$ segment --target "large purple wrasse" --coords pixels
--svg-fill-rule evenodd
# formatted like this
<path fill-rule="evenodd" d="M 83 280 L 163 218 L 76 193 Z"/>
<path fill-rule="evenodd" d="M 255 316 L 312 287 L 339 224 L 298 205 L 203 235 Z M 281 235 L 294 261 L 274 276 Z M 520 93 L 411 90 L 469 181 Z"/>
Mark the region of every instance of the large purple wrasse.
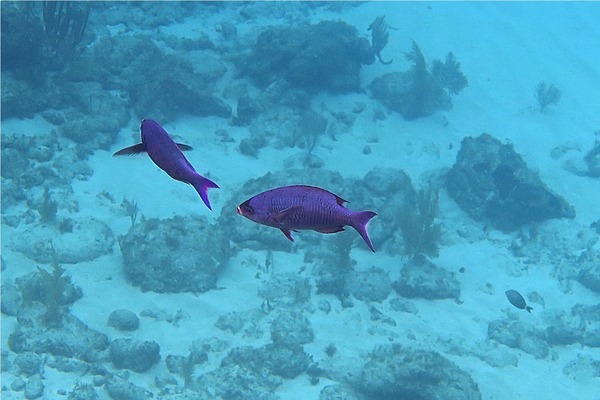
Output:
<path fill-rule="evenodd" d="M 144 119 L 141 123 L 141 143 L 119 150 L 112 156 L 131 155 L 147 152 L 152 161 L 174 179 L 192 185 L 198 193 L 207 207 L 212 210 L 210 202 L 207 193 L 208 188 L 218 188 L 219 186 L 212 181 L 198 174 L 194 168 L 183 154 L 182 150 L 191 150 L 192 148 L 187 145 L 176 143 L 172 139 L 162 126 L 155 121 L 150 119 Z"/>
<path fill-rule="evenodd" d="M 280 229 L 289 240 L 293 241 L 290 230 L 313 230 L 323 233 L 333 233 L 343 231 L 345 226 L 351 226 L 358 232 L 371 250 L 375 252 L 374 248 L 367 231 L 367 226 L 370 220 L 377 214 L 371 211 L 354 211 L 347 209 L 344 205 L 347 201 L 328 191 L 314 186 L 294 185 L 272 189 L 261 193 L 247 200 L 238 206 L 237 213 L 255 222 Z"/>

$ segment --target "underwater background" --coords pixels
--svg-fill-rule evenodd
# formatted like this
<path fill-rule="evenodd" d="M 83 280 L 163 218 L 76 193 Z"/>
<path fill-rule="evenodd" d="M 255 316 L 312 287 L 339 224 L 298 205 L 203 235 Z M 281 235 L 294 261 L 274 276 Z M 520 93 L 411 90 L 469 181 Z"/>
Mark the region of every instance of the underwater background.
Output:
<path fill-rule="evenodd" d="M 6 399 L 512 399 L 600 399 L 600 24 L 600 2 L 21 2 L 1 1 L 1 169 L 2 181 L 1 398 Z M 254 223 L 236 213 L 236 206 L 264 190 L 292 184 L 315 185 L 349 200 L 349 209 L 376 211 L 368 229 L 376 251 L 372 253 L 353 228 L 339 233 L 296 232 L 292 243 L 278 230 Z M 112 158 L 113 152 L 139 142 L 141 119 L 155 119 L 178 142 L 194 147 L 184 154 L 199 173 L 220 185 L 209 191 L 213 211 L 207 209 L 193 188 L 171 179 L 144 155 Z"/>

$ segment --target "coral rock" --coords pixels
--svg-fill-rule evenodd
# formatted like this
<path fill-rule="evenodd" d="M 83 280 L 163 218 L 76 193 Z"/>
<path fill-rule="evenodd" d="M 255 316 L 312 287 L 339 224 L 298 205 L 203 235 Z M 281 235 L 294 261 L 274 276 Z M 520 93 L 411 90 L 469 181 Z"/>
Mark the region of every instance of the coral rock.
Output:
<path fill-rule="evenodd" d="M 136 372 L 145 372 L 160 360 L 160 346 L 155 341 L 135 341 L 132 339 L 115 339 L 110 346 L 110 358 L 114 366 L 121 369 L 129 369 Z"/>
<path fill-rule="evenodd" d="M 463 139 L 461 148 L 458 153 L 456 162 L 447 175 L 447 188 L 450 195 L 472 218 L 488 222 L 497 229 L 504 231 L 513 231 L 525 224 L 538 222 L 555 218 L 575 218 L 575 211 L 562 197 L 554 193 L 543 184 L 537 174 L 528 168 L 525 162 L 510 144 L 503 144 L 495 138 L 485 133 L 476 138 L 470 137 Z"/>
<path fill-rule="evenodd" d="M 459 368 L 449 360 L 437 353 L 432 351 L 416 350 L 404 348 L 395 344 L 379 346 L 369 355 L 369 359 L 364 366 L 358 385 L 360 389 L 374 398 L 422 399 L 451 400 L 480 400 L 481 396 L 477 385 L 469 374 Z"/>
<path fill-rule="evenodd" d="M 108 325 L 122 331 L 133 331 L 139 328 L 139 319 L 136 314 L 128 310 L 124 309 L 120 309 L 112 312 L 109 316 L 108 321 Z"/>
<path fill-rule="evenodd" d="M 488 328 L 488 337 L 500 343 L 513 348 L 518 348 L 538 358 L 544 358 L 549 354 L 549 350 L 545 333 L 531 324 L 523 323 L 517 320 L 497 320 L 490 322 Z"/>
<path fill-rule="evenodd" d="M 271 325 L 271 337 L 274 343 L 279 345 L 290 346 L 312 342 L 314 338 L 314 334 L 311 326 L 309 320 L 297 311 L 285 310 L 276 315 Z"/>
<path fill-rule="evenodd" d="M 204 292 L 214 287 L 219 274 L 228 259 L 230 251 L 229 239 L 222 235 L 215 234 L 211 231 L 212 227 L 205 217 L 177 217 L 163 220 L 151 219 L 134 225 L 131 229 L 119 242 L 123 256 L 123 265 L 127 276 L 134 285 L 139 286 L 144 290 L 152 290 L 158 292 Z"/>
<path fill-rule="evenodd" d="M 402 268 L 399 279 L 395 284 L 396 291 L 402 296 L 410 298 L 419 297 L 429 299 L 437 299 L 452 298 L 457 299 L 460 295 L 460 284 L 453 273 L 438 266 L 422 255 L 418 255 L 414 257 Z"/>
<path fill-rule="evenodd" d="M 359 37 L 355 28 L 343 22 L 323 21 L 318 24 L 298 27 L 278 26 L 268 28 L 260 33 L 249 57 L 238 60 L 238 68 L 242 69 L 261 86 L 266 86 L 275 79 L 282 78 L 293 86 L 312 92 L 321 91 L 330 91 L 334 93 L 357 91 L 360 87 L 360 64 L 373 64 L 374 54 L 367 39 Z"/>

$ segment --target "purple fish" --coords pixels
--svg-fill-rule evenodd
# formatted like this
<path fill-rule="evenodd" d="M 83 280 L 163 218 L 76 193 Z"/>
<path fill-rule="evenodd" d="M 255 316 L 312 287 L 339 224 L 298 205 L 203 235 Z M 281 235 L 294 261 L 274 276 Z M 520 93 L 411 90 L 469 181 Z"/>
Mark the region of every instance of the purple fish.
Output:
<path fill-rule="evenodd" d="M 183 144 L 175 143 L 163 127 L 154 120 L 144 119 L 141 123 L 141 143 L 119 150 L 112 156 L 131 155 L 147 152 L 149 156 L 156 165 L 167 173 L 172 178 L 179 181 L 190 184 L 194 187 L 207 207 L 212 210 L 210 202 L 206 191 L 210 188 L 220 188 L 217 184 L 210 180 L 198 174 L 194 168 L 183 154 L 182 150 L 192 150 L 190 146 Z"/>
<path fill-rule="evenodd" d="M 259 194 L 249 199 L 238 206 L 237 213 L 255 222 L 280 229 L 287 238 L 293 242 L 290 230 L 313 230 L 323 233 L 333 233 L 343 231 L 346 225 L 353 227 L 361 236 L 372 251 L 375 252 L 367 231 L 367 226 L 370 220 L 377 214 L 371 211 L 352 211 L 343 206 L 347 201 L 332 193 L 318 187 L 297 185 L 272 189 Z"/>

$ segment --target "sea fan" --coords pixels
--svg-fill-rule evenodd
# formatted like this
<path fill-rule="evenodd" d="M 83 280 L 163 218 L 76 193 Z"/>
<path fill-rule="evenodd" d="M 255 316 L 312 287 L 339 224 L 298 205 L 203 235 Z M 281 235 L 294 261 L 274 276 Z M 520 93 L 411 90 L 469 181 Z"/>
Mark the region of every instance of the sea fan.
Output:
<path fill-rule="evenodd" d="M 391 64 L 393 60 L 388 61 L 384 61 L 381 57 L 380 52 L 384 49 L 388 42 L 389 37 L 388 26 L 385 20 L 385 16 L 379 16 L 371 23 L 367 30 L 372 30 L 371 46 L 374 52 L 378 58 L 381 63 L 386 65 Z"/>
<path fill-rule="evenodd" d="M 452 52 L 449 52 L 444 63 L 439 60 L 435 60 L 432 64 L 431 73 L 434 78 L 440 85 L 442 87 L 447 90 L 450 95 L 455 95 L 459 93 L 467 86 L 468 82 L 466 77 L 460 70 L 460 62 L 456 61 Z"/>
<path fill-rule="evenodd" d="M 405 253 L 409 258 L 419 254 L 431 257 L 438 257 L 439 253 L 439 243 L 441 236 L 441 229 L 440 224 L 435 222 L 438 210 L 439 200 L 439 194 L 438 189 L 430 187 L 426 190 L 420 190 L 415 202 L 407 202 L 403 207 L 399 215 L 399 221 L 404 243 Z"/>
<path fill-rule="evenodd" d="M 559 101 L 561 97 L 561 91 L 552 84 L 548 85 L 543 81 L 540 81 L 536 87 L 535 94 L 537 100 L 540 108 L 540 112 L 543 112 L 546 107 L 550 105 L 556 105 Z"/>
<path fill-rule="evenodd" d="M 413 72 L 420 74 L 426 74 L 427 72 L 426 62 L 424 56 L 417 43 L 414 40 L 412 43 L 412 51 L 405 54 L 406 59 L 413 62 Z"/>

